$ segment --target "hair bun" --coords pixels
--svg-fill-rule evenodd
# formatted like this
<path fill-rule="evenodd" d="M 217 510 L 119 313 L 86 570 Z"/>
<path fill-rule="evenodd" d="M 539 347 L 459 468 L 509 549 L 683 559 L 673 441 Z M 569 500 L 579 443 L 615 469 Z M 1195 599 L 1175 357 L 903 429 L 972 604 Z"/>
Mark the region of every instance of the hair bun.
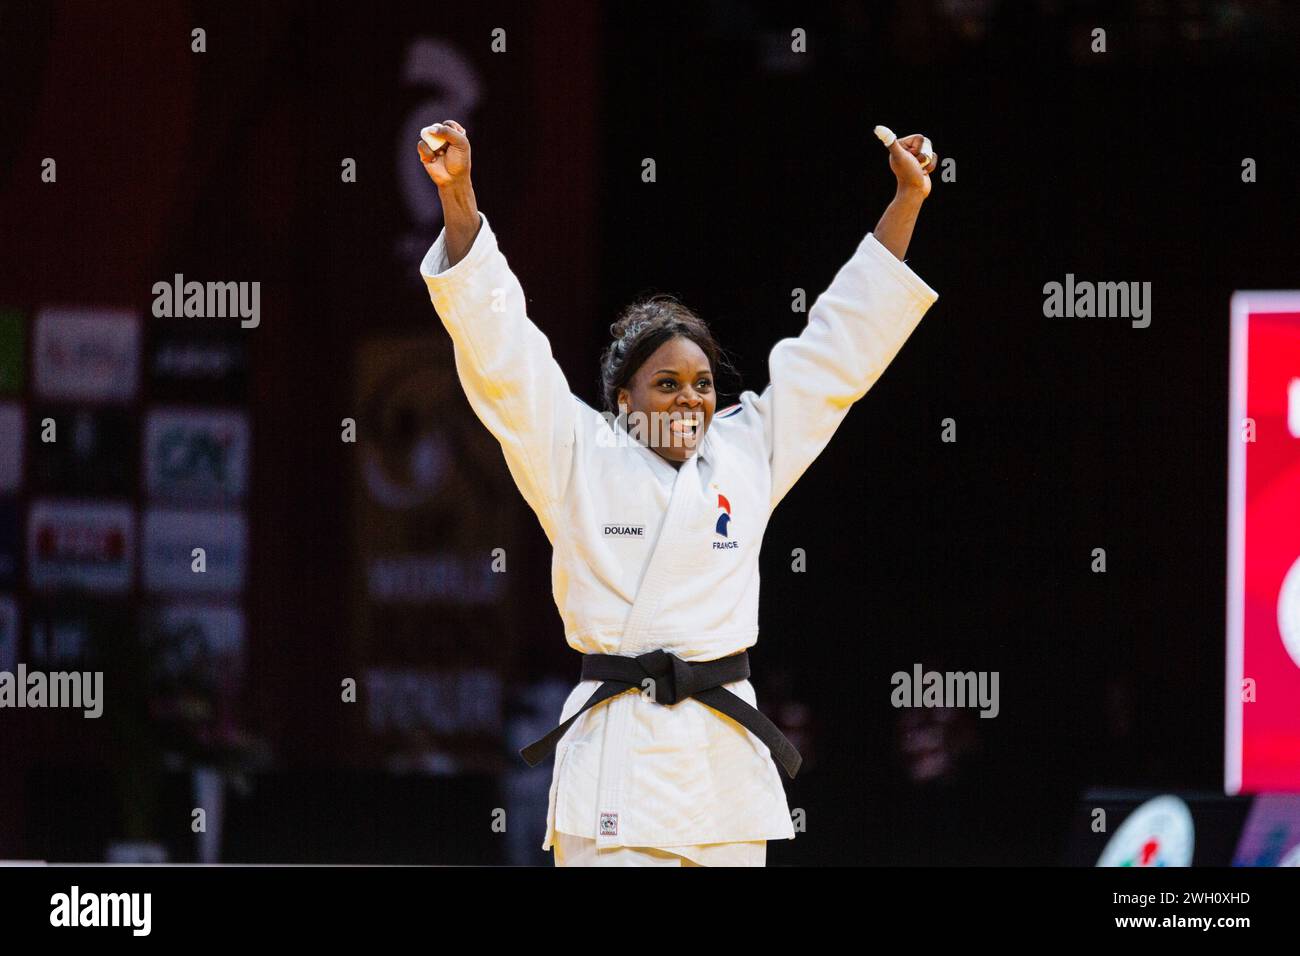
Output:
<path fill-rule="evenodd" d="M 663 342 L 675 336 L 680 336 L 694 341 L 705 353 L 713 370 L 722 369 L 734 375 L 735 371 L 714 338 L 706 323 L 671 294 L 659 293 L 632 303 L 625 307 L 609 328 L 611 340 L 600 359 L 600 387 L 607 409 L 617 413 L 617 390 L 628 382 L 640 364 Z"/>
<path fill-rule="evenodd" d="M 616 341 L 635 336 L 653 321 L 658 310 L 650 308 L 648 303 L 635 303 L 626 308 L 617 320 L 610 327 L 610 334 Z"/>

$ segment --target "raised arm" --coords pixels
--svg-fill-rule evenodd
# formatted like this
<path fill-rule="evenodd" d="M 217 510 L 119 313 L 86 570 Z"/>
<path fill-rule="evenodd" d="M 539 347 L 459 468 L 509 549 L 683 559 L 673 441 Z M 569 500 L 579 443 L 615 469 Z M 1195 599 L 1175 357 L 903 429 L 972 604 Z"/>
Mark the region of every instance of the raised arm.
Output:
<path fill-rule="evenodd" d="M 921 133 L 893 140 L 889 146 L 890 166 L 897 180 L 896 194 L 879 221 L 873 233 L 881 244 L 900 260 L 904 259 L 922 204 L 929 194 L 931 186 L 929 172 L 938 167 L 938 156 L 934 153 L 922 156 L 920 151 L 926 139 Z"/>
<path fill-rule="evenodd" d="M 434 124 L 430 129 L 447 142 L 435 153 L 422 139 L 418 144 L 421 160 L 431 178 L 438 187 L 445 225 L 447 253 L 449 265 L 454 266 L 463 259 L 471 247 L 480 227 L 479 214 L 470 176 L 471 159 L 469 143 L 465 129 L 456 121 L 448 121 L 444 124 Z"/>
<path fill-rule="evenodd" d="M 440 192 L 445 226 L 419 267 L 432 301 L 453 342 L 457 371 L 473 411 L 498 441 L 515 482 L 550 537 L 553 533 L 552 513 L 570 474 L 574 438 L 581 407 L 554 358 L 547 337 L 528 319 L 523 289 L 500 250 L 488 219 L 478 210 L 470 178 L 470 153 L 466 130 L 451 121 L 434 129 L 447 143 L 434 153 L 423 141 L 419 144 L 421 159 Z"/>
<path fill-rule="evenodd" d="M 769 358 L 770 383 L 761 395 L 743 393 L 740 403 L 752 412 L 768 454 L 772 475 L 771 507 L 775 507 L 827 444 L 853 403 L 862 398 L 890 363 L 938 295 L 902 262 L 921 206 L 930 189 L 928 171 L 937 167 L 937 157 L 922 166 L 916 157 L 924 137 L 918 135 L 898 139 L 890 148 L 890 164 L 897 179 L 897 192 L 873 233 L 868 233 L 810 309 L 808 324 L 799 336 L 784 339 L 774 347 Z"/>

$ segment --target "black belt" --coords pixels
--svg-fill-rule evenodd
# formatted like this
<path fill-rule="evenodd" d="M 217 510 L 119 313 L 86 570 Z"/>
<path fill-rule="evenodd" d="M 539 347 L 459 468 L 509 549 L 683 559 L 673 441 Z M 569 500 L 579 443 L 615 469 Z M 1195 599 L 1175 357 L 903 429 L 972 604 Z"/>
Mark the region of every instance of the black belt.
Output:
<path fill-rule="evenodd" d="M 738 722 L 763 742 L 792 780 L 797 773 L 803 759 L 796 749 L 775 725 L 759 711 L 721 685 L 750 678 L 750 669 L 747 651 L 712 661 L 688 662 L 662 650 L 655 650 L 635 657 L 606 654 L 583 654 L 582 679 L 604 681 L 578 711 L 542 738 L 522 749 L 520 753 L 530 766 L 535 766 L 552 753 L 561 738 L 577 718 L 593 707 L 617 695 L 633 689 L 642 689 L 647 678 L 653 682 L 648 689 L 654 703 L 672 705 L 690 696 Z"/>

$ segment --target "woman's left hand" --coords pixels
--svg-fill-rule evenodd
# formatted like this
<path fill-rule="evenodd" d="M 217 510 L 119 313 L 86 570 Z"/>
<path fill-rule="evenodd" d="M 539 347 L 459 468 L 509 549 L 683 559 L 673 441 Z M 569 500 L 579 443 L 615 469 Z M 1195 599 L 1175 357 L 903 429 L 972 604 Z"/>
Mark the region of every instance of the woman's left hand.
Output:
<path fill-rule="evenodd" d="M 898 182 L 898 192 L 903 193 L 912 193 L 924 198 L 928 196 L 931 188 L 930 172 L 938 167 L 938 155 L 933 152 L 927 156 L 922 155 L 920 151 L 925 138 L 923 134 L 914 134 L 897 138 L 889 148 L 889 162 Z"/>

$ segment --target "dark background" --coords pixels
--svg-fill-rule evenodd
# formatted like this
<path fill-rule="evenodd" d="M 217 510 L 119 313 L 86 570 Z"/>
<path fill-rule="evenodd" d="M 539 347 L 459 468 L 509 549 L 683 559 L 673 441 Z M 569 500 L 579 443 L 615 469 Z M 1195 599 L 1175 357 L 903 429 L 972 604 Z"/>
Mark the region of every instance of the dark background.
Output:
<path fill-rule="evenodd" d="M 402 81 L 403 59 L 418 36 L 451 43 L 478 73 L 475 105 L 423 120 L 460 119 L 471 135 L 476 193 L 576 394 L 595 405 L 596 358 L 618 309 L 639 293 L 672 291 L 710 322 L 754 390 L 763 388 L 770 346 L 801 329 L 790 289 L 822 290 L 889 202 L 894 183 L 872 126 L 927 133 L 957 176 L 933 185 L 907 259 L 941 296 L 897 358 L 774 515 L 765 538 L 760 640 L 753 655 L 760 703 L 787 727 L 799 725 L 808 768 L 786 789 L 809 823 L 795 842 L 769 844 L 769 863 L 1059 863 L 1088 787 L 1213 792 L 1222 782 L 1228 299 L 1234 289 L 1296 287 L 1297 13 L 1282 2 L 1053 3 L 1035 2 L 584 4 L 554 0 L 419 11 L 306 4 L 134 6 L 0 4 L 0 303 L 31 316 L 50 301 L 136 308 L 154 337 L 150 285 L 171 276 L 262 281 L 262 326 L 247 331 L 248 382 L 233 404 L 248 410 L 253 434 L 244 688 L 240 713 L 261 754 L 228 796 L 222 859 L 540 863 L 543 803 L 517 818 L 526 850 L 508 850 L 486 818 L 521 777 L 504 735 L 493 770 L 397 775 L 369 760 L 337 684 L 367 652 L 354 646 L 353 447 L 339 441 L 338 420 L 353 414 L 357 345 L 377 333 L 442 331 L 414 265 L 441 223 L 413 215 L 397 173 L 417 159 L 401 125 L 436 90 Z M 119 771 L 132 741 L 66 714 L 0 713 L 0 857 L 96 859 L 129 829 L 133 798 Z M 504 715 L 527 713 L 527 689 L 548 676 L 570 687 L 577 669 L 549 594 L 549 547 L 515 491 L 505 491 L 524 557 L 511 563 Z M 1000 672 L 1001 716 L 990 721 L 959 713 L 933 746 L 951 761 L 935 780 L 917 781 L 903 754 L 923 743 L 889 704 L 891 673 L 927 668 Z M 1077 279 L 1151 282 L 1153 320 L 1044 318 L 1043 283 Z M 185 762 L 159 756 L 149 832 L 176 860 L 193 858 Z M 45 600 L 15 586 L 26 622 Z M 136 587 L 120 604 L 134 616 L 151 600 Z M 58 184 L 39 181 L 43 156 L 58 158 Z M 357 158 L 357 183 L 339 182 L 342 156 Z M 789 53 L 792 28 L 806 29 L 809 53 Z M 1088 50 L 1093 27 L 1107 29 L 1107 53 Z M 207 29 L 207 53 L 190 52 L 192 27 Z M 806 549 L 807 573 L 790 572 L 791 549 Z M 490 51 L 492 28 L 506 29 L 507 53 Z M 1242 183 L 1243 158 L 1257 160 L 1258 182 Z M 1106 549 L 1107 573 L 1091 572 L 1092 549 Z M 657 182 L 640 181 L 645 156 L 656 158 Z M 947 417 L 956 419 L 957 443 L 939 441 Z M 40 400 L 29 387 L 15 398 L 31 413 Z"/>

